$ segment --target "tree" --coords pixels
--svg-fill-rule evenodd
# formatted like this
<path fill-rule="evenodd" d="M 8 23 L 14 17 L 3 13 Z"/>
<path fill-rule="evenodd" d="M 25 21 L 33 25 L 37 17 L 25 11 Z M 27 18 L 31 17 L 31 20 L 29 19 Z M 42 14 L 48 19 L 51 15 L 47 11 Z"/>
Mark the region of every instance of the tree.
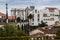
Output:
<path fill-rule="evenodd" d="M 28 28 L 30 32 L 30 30 L 29 19 L 30 21 L 33 17 L 33 15 L 31 13 L 28 17 L 27 15 L 28 21 Z M 28 31 L 28 30 L 27 29 L 27 31 Z M 28 35 L 29 35 L 29 34 L 28 33 Z"/>
<path fill-rule="evenodd" d="M 2 37 L 6 35 L 4 35 L 5 33 L 2 27 L 0 27 L 0 36 Z"/>
<path fill-rule="evenodd" d="M 29 19 L 30 21 L 33 17 L 33 15 L 31 13 L 28 17 L 27 15 L 28 21 L 28 25 L 29 23 Z"/>
<path fill-rule="evenodd" d="M 60 26 L 60 25 L 59 21 L 55 21 L 54 27 L 55 26 Z"/>
<path fill-rule="evenodd" d="M 6 36 L 13 36 L 17 34 L 15 34 L 15 30 L 16 30 L 14 26 L 9 24 L 5 24 L 4 27 L 4 29 L 6 33 L 5 32 Z"/>
<path fill-rule="evenodd" d="M 33 18 L 33 15 L 31 13 L 30 15 L 26 17 L 29 19 Z"/>
<path fill-rule="evenodd" d="M 60 28 L 58 28 L 56 34 L 58 36 L 60 36 Z"/>
<path fill-rule="evenodd" d="M 17 22 L 20 22 L 21 20 L 19 16 L 17 19 Z"/>
<path fill-rule="evenodd" d="M 55 38 L 58 39 L 60 39 L 60 28 L 56 28 L 56 34 L 55 32 L 56 36 Z"/>
<path fill-rule="evenodd" d="M 7 37 L 18 36 L 25 36 L 26 35 L 24 31 L 20 30 L 12 24 L 6 24 L 2 27 L 4 28 L 0 28 L 0 37 Z"/>
<path fill-rule="evenodd" d="M 41 24 L 39 24 L 40 27 L 44 27 L 49 25 L 47 24 L 46 23 L 46 22 L 41 21 Z"/>

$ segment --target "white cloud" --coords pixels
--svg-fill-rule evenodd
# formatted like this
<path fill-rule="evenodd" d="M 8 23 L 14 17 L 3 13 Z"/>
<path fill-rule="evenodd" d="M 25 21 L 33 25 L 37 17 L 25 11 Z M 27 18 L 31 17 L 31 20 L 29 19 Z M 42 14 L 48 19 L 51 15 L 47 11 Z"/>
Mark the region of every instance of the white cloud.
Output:
<path fill-rule="evenodd" d="M 10 16 L 11 14 L 11 9 L 14 8 L 20 8 L 18 9 L 22 8 L 26 8 L 28 6 L 18 6 L 20 5 L 16 6 L 17 5 L 13 6 L 11 4 L 8 8 L 8 12 Z M 41 10 L 39 9 L 44 9 L 46 7 L 55 7 L 59 9 L 60 8 L 59 4 L 58 6 L 50 6 L 46 5 L 48 6 L 43 5 L 41 6 L 36 6 L 35 5 L 36 9 Z M 0 6 L 0 12 L 6 13 L 6 10 L 4 6 Z"/>
<path fill-rule="evenodd" d="M 6 2 L 6 0 L 0 0 L 0 2 Z"/>
<path fill-rule="evenodd" d="M 0 5 L 0 12 L 6 13 L 5 12 L 5 6 L 4 5 Z"/>
<path fill-rule="evenodd" d="M 53 1 L 51 0 L 41 0 L 44 1 Z"/>
<path fill-rule="evenodd" d="M 49 4 L 47 2 L 53 1 L 52 0 L 35 0 L 34 2 L 33 0 L 30 0 L 32 5 L 33 4 L 33 2 L 35 3 L 35 5 L 37 9 L 41 10 L 40 9 L 46 8 L 45 7 L 57 7 L 57 8 L 60 8 L 60 6 L 58 5 L 53 6 L 50 2 L 51 6 L 48 6 Z M 9 11 L 9 15 L 11 15 L 11 11 L 10 11 L 12 8 L 26 8 L 27 6 L 30 6 L 26 4 L 24 4 L 24 3 L 20 4 L 21 3 L 20 0 L 19 1 L 18 0 L 11 1 L 12 3 L 10 4 L 10 1 L 9 1 L 9 5 L 8 6 L 9 6 L 9 10 L 8 11 Z M 0 4 L 0 12 L 6 13 L 5 4 L 2 3 L 2 4 Z M 0 2 L 5 2 L 9 0 L 0 0 Z M 45 5 L 45 2 L 47 3 L 47 5 Z M 41 5 L 41 4 L 44 4 L 44 5 Z M 17 3 L 19 3 L 17 4 Z M 13 4 L 11 5 L 11 4 Z M 28 3 L 29 4 L 29 3 Z M 3 4 L 3 5 L 2 4 Z M 23 4 L 24 4 L 24 5 Z M 39 5 L 38 5 L 39 4 Z M 38 6 L 37 5 L 38 5 Z"/>

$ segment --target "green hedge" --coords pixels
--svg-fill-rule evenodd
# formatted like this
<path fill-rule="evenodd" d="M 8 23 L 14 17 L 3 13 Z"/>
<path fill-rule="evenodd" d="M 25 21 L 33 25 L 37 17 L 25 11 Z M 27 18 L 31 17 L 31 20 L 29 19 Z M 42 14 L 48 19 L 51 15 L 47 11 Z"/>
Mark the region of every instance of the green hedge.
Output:
<path fill-rule="evenodd" d="M 56 36 L 55 39 L 60 39 L 60 36 Z"/>
<path fill-rule="evenodd" d="M 13 36 L 11 37 L 0 37 L 0 40 L 28 40 L 33 37 L 34 38 L 40 38 L 44 37 L 44 39 L 49 40 L 51 40 L 47 37 L 49 36 L 39 36 L 41 37 L 33 36 L 23 36 L 17 37 L 19 36 Z M 60 35 L 59 37 L 55 37 L 56 39 L 60 38 Z"/>

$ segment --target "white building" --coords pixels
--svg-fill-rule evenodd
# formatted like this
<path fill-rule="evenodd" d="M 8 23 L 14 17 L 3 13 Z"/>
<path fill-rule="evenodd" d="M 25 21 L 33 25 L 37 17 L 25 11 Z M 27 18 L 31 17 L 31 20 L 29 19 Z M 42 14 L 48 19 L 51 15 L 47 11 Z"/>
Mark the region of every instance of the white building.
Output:
<path fill-rule="evenodd" d="M 31 26 L 38 26 L 38 25 L 40 22 L 40 12 L 36 9 L 35 9 L 28 14 L 31 14 L 33 15 L 33 17 L 29 22 Z"/>
<path fill-rule="evenodd" d="M 59 21 L 59 10 L 57 8 L 47 7 L 44 9 L 43 9 L 41 14 L 43 14 L 41 19 L 45 22 L 47 22 L 48 25 L 52 25 L 57 21 Z"/>
<path fill-rule="evenodd" d="M 47 22 L 48 25 L 53 25 L 55 23 L 55 21 L 59 21 L 60 18 L 59 18 L 60 16 L 59 16 L 59 10 L 57 8 L 53 8 L 53 7 L 47 7 L 41 10 L 37 10 L 37 9 L 36 10 L 34 6 L 27 7 L 26 9 L 14 9 L 14 12 L 11 12 L 14 13 L 14 15 L 16 15 L 16 17 L 20 17 L 23 20 L 23 19 L 26 20 L 27 19 L 27 17 L 29 14 L 32 14 L 33 15 L 33 18 L 31 20 L 29 20 L 29 23 L 31 26 L 38 26 L 38 24 L 40 24 L 43 19 L 44 22 Z M 15 14 L 16 13 L 16 14 Z"/>
<path fill-rule="evenodd" d="M 49 38 L 51 38 L 53 40 L 55 35 L 56 36 L 56 34 L 55 34 L 57 32 L 57 29 L 52 26 L 40 27 L 40 28 L 37 28 L 29 32 L 29 34 L 31 36 L 41 37 L 41 38 L 38 38 L 39 40 L 41 40 L 41 39 L 43 40 L 44 39 L 43 36 L 49 36 Z M 31 40 L 34 40 L 34 39 L 37 40 L 37 38 L 34 37 L 32 37 Z M 42 39 L 43 38 L 43 39 Z"/>
<path fill-rule="evenodd" d="M 39 23 L 41 23 L 42 19 L 45 23 L 46 21 L 48 25 L 52 25 L 57 21 L 59 21 L 59 10 L 56 8 L 48 7 L 44 8 L 46 9 L 40 10 L 35 9 L 28 14 L 31 14 L 33 15 L 33 17 L 30 21 L 30 25 L 34 26 L 38 26 Z"/>
<path fill-rule="evenodd" d="M 25 9 L 21 8 L 20 9 L 14 8 L 11 10 L 11 14 L 14 16 L 16 16 L 16 18 L 20 17 L 22 21 L 23 20 L 26 20 L 25 15 Z"/>
<path fill-rule="evenodd" d="M 12 8 L 11 13 L 11 15 L 13 15 L 17 17 L 15 18 L 19 17 L 23 20 L 26 20 L 28 15 L 29 15 L 29 13 L 36 7 L 33 6 L 29 6 L 31 7 L 26 7 L 25 9 L 21 8 L 20 9 L 16 8 Z"/>

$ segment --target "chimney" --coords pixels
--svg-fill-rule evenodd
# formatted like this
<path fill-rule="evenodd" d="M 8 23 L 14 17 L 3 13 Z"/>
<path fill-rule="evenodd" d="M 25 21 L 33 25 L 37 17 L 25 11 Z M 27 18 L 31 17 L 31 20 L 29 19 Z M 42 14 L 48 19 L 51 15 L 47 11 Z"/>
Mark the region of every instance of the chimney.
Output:
<path fill-rule="evenodd" d="M 35 6 L 30 6 L 30 10 L 34 10 L 35 8 Z"/>

